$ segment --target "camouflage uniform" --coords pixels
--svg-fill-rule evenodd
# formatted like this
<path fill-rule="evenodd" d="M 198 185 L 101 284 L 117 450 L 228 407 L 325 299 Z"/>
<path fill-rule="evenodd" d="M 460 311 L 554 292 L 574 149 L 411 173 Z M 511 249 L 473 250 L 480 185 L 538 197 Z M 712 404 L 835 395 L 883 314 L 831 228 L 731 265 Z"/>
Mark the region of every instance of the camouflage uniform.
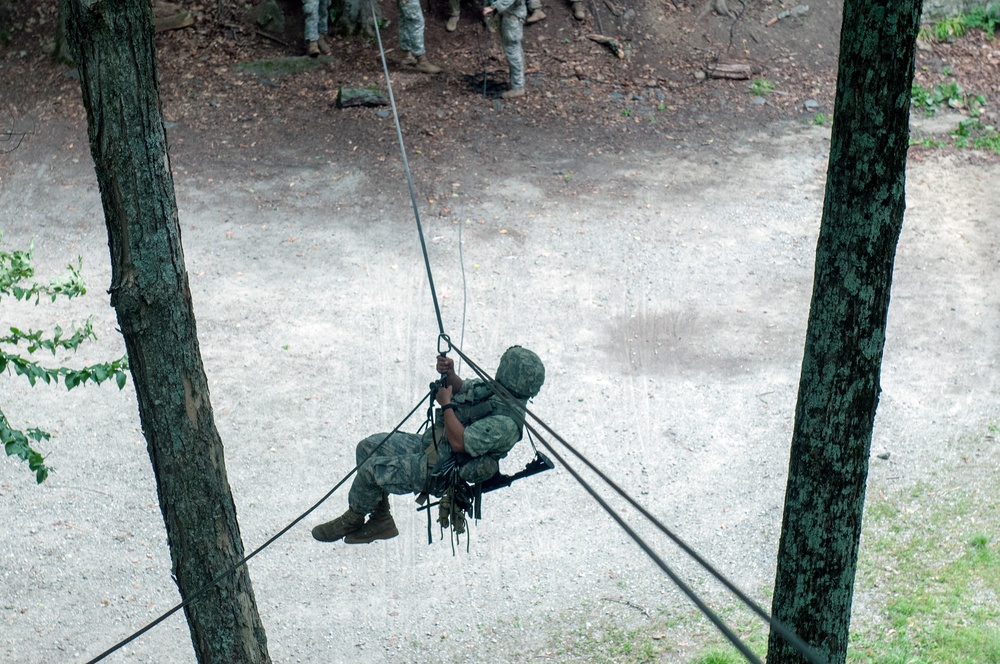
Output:
<path fill-rule="evenodd" d="M 356 446 L 356 461 L 360 466 L 349 493 L 349 509 L 362 514 L 371 513 L 386 494 L 437 493 L 430 470 L 438 459 L 452 455 L 451 449 L 443 432 L 443 425 L 439 424 L 434 430 L 429 429 L 422 435 L 396 432 L 369 458 L 373 449 L 387 436 L 383 433 L 367 437 Z M 462 468 L 460 475 L 468 482 L 475 483 L 487 480 L 498 470 L 498 463 L 521 438 L 526 399 L 518 399 L 510 403 L 495 395 L 488 384 L 478 378 L 463 381 L 461 390 L 452 397 L 456 415 L 465 427 L 464 436 L 465 453 L 471 458 Z M 436 437 L 436 451 L 431 446 Z M 439 410 L 437 421 L 442 422 Z"/>
<path fill-rule="evenodd" d="M 308 42 L 318 40 L 320 35 L 326 36 L 328 34 L 329 0 L 303 0 L 303 11 L 305 19 L 304 29 L 305 35 L 305 40 Z"/>
<path fill-rule="evenodd" d="M 411 53 L 418 57 L 425 54 L 424 39 L 424 30 L 425 26 L 422 8 L 419 0 L 397 0 L 399 26 L 398 31 L 399 44 L 402 51 Z"/>
<path fill-rule="evenodd" d="M 501 17 L 500 28 L 501 43 L 508 62 L 510 79 L 509 86 L 511 90 L 519 90 L 524 88 L 524 59 L 522 46 L 523 30 L 524 21 L 527 16 L 525 0 L 494 0 L 491 5 Z"/>

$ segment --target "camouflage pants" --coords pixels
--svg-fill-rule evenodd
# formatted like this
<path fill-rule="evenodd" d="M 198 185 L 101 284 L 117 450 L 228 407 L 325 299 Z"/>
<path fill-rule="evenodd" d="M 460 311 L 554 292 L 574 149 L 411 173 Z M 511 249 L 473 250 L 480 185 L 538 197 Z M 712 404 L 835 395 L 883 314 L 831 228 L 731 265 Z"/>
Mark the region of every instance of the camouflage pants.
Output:
<path fill-rule="evenodd" d="M 426 490 L 428 483 L 428 458 L 424 451 L 426 446 L 419 435 L 398 432 L 392 435 L 369 459 L 371 452 L 387 437 L 385 433 L 372 435 L 358 443 L 356 450 L 356 461 L 360 466 L 349 492 L 349 506 L 354 511 L 367 514 L 372 512 L 380 501 L 389 493 L 396 494 L 418 493 Z"/>
<path fill-rule="evenodd" d="M 500 33 L 502 46 L 508 62 L 510 79 L 509 84 L 510 89 L 522 89 L 524 85 L 524 59 L 522 46 L 523 32 L 523 19 L 506 13 L 502 15 Z"/>
<path fill-rule="evenodd" d="M 398 37 L 401 50 L 411 53 L 416 56 L 420 56 L 425 53 L 424 42 L 424 18 L 420 0 L 397 0 L 398 14 Z"/>
<path fill-rule="evenodd" d="M 529 12 L 534 12 L 534 11 L 542 9 L 542 4 L 541 0 L 528 0 L 527 4 L 527 8 Z"/>
<path fill-rule="evenodd" d="M 327 35 L 328 31 L 329 3 L 330 0 L 303 0 L 303 11 L 305 19 L 304 31 L 305 41 L 316 41 L 320 35 Z"/>

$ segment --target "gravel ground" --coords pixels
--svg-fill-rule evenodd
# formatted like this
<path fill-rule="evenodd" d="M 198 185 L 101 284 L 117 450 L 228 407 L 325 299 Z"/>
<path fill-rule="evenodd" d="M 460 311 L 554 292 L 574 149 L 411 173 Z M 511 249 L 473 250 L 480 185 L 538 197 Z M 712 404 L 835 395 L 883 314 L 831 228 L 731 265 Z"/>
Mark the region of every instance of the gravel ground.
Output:
<path fill-rule="evenodd" d="M 447 332 L 489 370 L 507 345 L 519 343 L 536 350 L 548 365 L 547 383 L 531 408 L 749 593 L 763 599 L 772 581 L 792 420 L 824 185 L 829 128 L 785 124 L 704 149 L 659 138 L 626 152 L 547 142 L 525 127 L 509 140 L 533 158 L 527 170 L 520 153 L 482 167 L 473 153 L 458 154 L 450 198 L 429 200 L 416 184 Z M 249 173 L 209 174 L 175 158 L 176 188 L 202 349 L 245 544 L 252 550 L 314 503 L 352 467 L 354 444 L 370 432 L 390 429 L 419 399 L 433 375 L 437 328 L 403 180 L 384 181 L 366 162 L 348 156 L 303 164 L 291 154 L 276 154 Z M 662 661 L 686 661 L 710 635 L 703 629 L 682 633 L 693 607 L 561 467 L 487 497 L 468 552 L 438 538 L 428 547 L 423 519 L 407 496 L 392 499 L 400 537 L 366 547 L 313 542 L 308 528 L 343 511 L 346 488 L 249 564 L 275 662 L 565 661 L 586 656 L 559 650 L 566 639 L 607 639 L 609 626 L 630 629 L 671 617 L 683 625 L 660 642 Z M 8 459 L 0 470 L 5 535 L 0 542 L 0 660 L 25 663 L 78 660 L 93 657 L 177 603 L 154 485 L 131 389 L 28 387 L 24 380 L 2 376 L 3 409 L 14 424 L 45 427 L 55 435 L 44 447 L 57 471 L 39 488 L 22 465 Z M 910 163 L 907 217 L 899 247 L 869 485 L 871 492 L 938 478 L 970 451 L 964 442 L 997 420 L 998 241 L 992 227 L 1000 203 L 998 164 L 930 156 Z M 102 212 L 82 128 L 67 125 L 0 157 L 0 227 L 6 249 L 34 244 L 39 276 L 47 279 L 80 254 L 91 292 L 74 303 L 26 307 L 3 301 L 3 324 L 40 327 L 92 315 L 100 338 L 70 361 L 85 364 L 123 352 L 105 290 L 111 279 Z M 107 660 L 124 662 L 194 662 L 184 619 L 178 614 Z M 647 526 L 637 526 L 683 577 L 714 603 L 725 603 L 722 591 Z M 530 445 L 520 444 L 504 467 L 510 473 L 531 457 Z M 859 621 L 875 615 L 859 588 Z"/>

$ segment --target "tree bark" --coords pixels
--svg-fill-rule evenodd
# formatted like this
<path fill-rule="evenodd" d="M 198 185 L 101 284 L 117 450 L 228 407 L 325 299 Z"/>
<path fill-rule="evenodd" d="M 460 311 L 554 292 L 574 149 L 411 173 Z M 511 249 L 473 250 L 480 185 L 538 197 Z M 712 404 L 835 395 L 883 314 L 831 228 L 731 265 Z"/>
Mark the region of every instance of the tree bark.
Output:
<path fill-rule="evenodd" d="M 112 265 L 111 301 L 126 345 L 144 433 L 156 480 L 176 581 L 182 596 L 187 598 L 242 559 L 244 554 L 234 504 L 227 479 L 222 442 L 216 428 L 198 342 L 190 289 L 182 252 L 179 222 L 160 105 L 151 3 L 131 0 L 65 0 L 68 11 L 68 39 L 78 66 L 92 152 L 105 214 Z M 185 609 L 198 662 L 220 664 L 269 662 L 266 641 L 246 567 L 242 566 Z"/>
<path fill-rule="evenodd" d="M 814 283 L 796 409 L 772 610 L 773 615 L 832 662 L 845 662 L 873 424 L 880 390 L 879 382 L 894 259 L 905 207 L 904 188 L 911 86 L 921 1 L 876 2 L 869 0 L 845 0 L 832 138 L 822 222 L 816 252 Z M 767 657 L 769 664 L 808 661 L 772 630 Z"/>

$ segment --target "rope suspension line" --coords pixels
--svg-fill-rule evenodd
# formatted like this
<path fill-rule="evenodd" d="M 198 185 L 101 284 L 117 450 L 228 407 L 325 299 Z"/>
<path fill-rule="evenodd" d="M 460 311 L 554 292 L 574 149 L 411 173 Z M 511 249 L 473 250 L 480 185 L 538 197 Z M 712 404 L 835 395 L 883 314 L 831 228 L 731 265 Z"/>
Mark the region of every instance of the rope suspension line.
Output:
<path fill-rule="evenodd" d="M 317 502 L 257 548 L 229 568 L 218 575 L 210 582 L 142 628 L 117 643 L 93 659 L 89 660 L 87 664 L 93 664 L 102 660 L 108 656 L 144 634 L 173 614 L 199 599 L 217 584 L 243 566 L 251 559 L 281 537 L 315 510 L 338 490 L 349 479 L 354 475 L 363 464 L 381 448 L 390 437 L 398 431 L 421 406 L 424 402 L 433 397 L 433 393 L 428 393 L 414 407 L 396 426 L 393 430 L 386 435 L 365 459 L 358 464 Z"/>
<path fill-rule="evenodd" d="M 369 0 L 373 23 L 391 106 L 409 192 L 410 200 L 417 228 L 431 294 L 438 325 L 439 334 L 445 334 L 444 327 L 433 279 L 425 240 L 416 201 L 411 173 L 407 157 L 396 104 L 393 92 L 383 45 L 381 38 L 378 18 L 373 0 Z"/>
<path fill-rule="evenodd" d="M 568 450 L 658 529 L 676 543 L 682 551 L 694 560 L 727 588 L 742 602 L 764 620 L 808 660 L 814 664 L 827 664 L 827 660 L 816 652 L 790 629 L 769 614 L 705 559 L 641 505 L 580 452 L 525 406 L 525 412 L 556 440 Z M 546 449 L 562 464 L 573 477 L 605 510 L 619 525 L 695 604 L 749 661 L 760 664 L 759 660 L 742 642 L 666 564 L 623 520 L 566 461 L 534 426 L 524 420 L 525 430 L 535 435 Z M 498 396 L 511 402 L 515 401 L 508 391 L 459 349 L 454 350 L 479 377 L 487 382 Z"/>

